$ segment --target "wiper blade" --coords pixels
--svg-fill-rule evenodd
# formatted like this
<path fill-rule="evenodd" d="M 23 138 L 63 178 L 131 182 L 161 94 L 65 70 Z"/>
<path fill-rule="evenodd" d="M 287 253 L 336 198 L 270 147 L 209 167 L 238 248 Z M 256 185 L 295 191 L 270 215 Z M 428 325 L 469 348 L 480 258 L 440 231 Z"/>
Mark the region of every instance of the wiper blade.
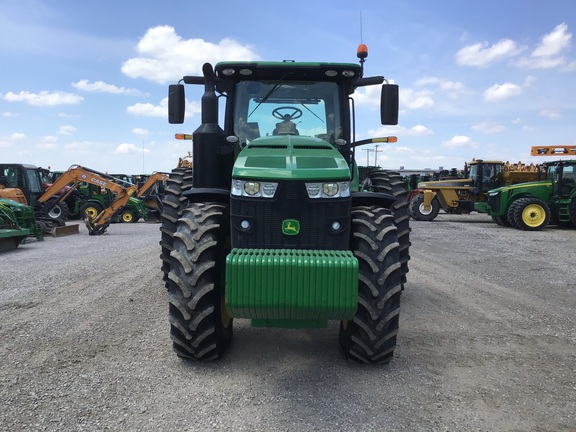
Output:
<path fill-rule="evenodd" d="M 285 75 L 283 75 L 278 83 L 277 82 L 274 86 L 264 97 L 249 114 L 248 117 L 249 117 L 258 109 L 261 104 L 267 101 L 270 97 L 282 84 Z"/>

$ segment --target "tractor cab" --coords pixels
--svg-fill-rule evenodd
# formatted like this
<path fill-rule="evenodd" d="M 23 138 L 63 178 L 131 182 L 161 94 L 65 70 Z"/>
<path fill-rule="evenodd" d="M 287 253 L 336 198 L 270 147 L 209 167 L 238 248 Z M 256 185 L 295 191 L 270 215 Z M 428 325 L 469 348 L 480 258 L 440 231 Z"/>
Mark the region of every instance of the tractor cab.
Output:
<path fill-rule="evenodd" d="M 490 190 L 501 186 L 502 170 L 502 161 L 488 161 L 478 160 L 470 162 L 469 170 L 469 174 L 468 178 L 472 181 L 472 188 L 479 192 L 486 192 Z"/>
<path fill-rule="evenodd" d="M 576 191 L 576 161 L 560 161 L 558 162 L 545 164 L 547 167 L 546 179 L 552 182 L 554 193 L 560 197 L 571 197 Z"/>

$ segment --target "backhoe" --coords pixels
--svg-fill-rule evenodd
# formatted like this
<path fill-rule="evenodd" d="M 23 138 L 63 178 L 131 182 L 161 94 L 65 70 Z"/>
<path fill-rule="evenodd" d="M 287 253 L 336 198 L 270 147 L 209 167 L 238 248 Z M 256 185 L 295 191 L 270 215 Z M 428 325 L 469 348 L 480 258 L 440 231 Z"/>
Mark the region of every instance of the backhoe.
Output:
<path fill-rule="evenodd" d="M 62 174 L 45 192 L 38 200 L 41 203 L 45 203 L 54 196 L 64 187 L 69 186 L 66 193 L 58 196 L 58 201 L 63 201 L 79 187 L 82 183 L 88 183 L 95 186 L 98 194 L 103 195 L 109 195 L 110 199 L 109 204 L 103 208 L 101 201 L 92 199 L 89 197 L 83 206 L 81 213 L 86 215 L 85 221 L 90 235 L 99 235 L 104 233 L 115 216 L 120 215 L 129 200 L 137 191 L 137 185 L 118 184 L 112 176 L 78 165 L 72 165 L 70 169 Z"/>

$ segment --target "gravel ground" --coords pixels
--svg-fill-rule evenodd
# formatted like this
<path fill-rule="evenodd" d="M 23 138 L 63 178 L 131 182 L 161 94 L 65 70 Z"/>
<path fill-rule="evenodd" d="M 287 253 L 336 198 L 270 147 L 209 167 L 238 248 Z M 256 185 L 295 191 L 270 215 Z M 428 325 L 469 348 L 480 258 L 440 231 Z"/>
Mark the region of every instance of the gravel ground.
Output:
<path fill-rule="evenodd" d="M 13 251 L 0 254 L 0 431 L 243 431 L 576 431 L 576 230 L 549 229 L 532 233 L 498 227 L 485 215 L 459 216 L 441 215 L 433 222 L 413 222 L 410 274 L 402 299 L 401 325 L 395 357 L 388 366 L 364 366 L 345 360 L 337 347 L 338 327 L 335 322 L 326 329 L 294 330 L 251 328 L 247 320 L 236 320 L 234 341 L 226 356 L 217 362 L 196 364 L 178 359 L 172 351 L 167 316 L 167 299 L 160 272 L 159 224 L 113 224 L 106 235 L 91 237 L 81 225 L 80 234 L 29 242 Z"/>

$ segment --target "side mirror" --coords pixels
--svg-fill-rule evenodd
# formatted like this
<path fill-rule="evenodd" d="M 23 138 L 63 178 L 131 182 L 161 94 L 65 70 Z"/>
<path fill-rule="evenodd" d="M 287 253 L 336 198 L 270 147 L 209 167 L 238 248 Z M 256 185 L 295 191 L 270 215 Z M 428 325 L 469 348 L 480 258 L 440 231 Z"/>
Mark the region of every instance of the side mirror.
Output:
<path fill-rule="evenodd" d="M 381 125 L 398 125 L 399 97 L 399 89 L 398 85 L 394 84 L 382 84 L 381 101 L 380 107 L 381 111 Z"/>
<path fill-rule="evenodd" d="M 184 85 L 180 84 L 175 84 L 173 85 L 169 85 L 168 106 L 168 120 L 170 124 L 181 124 L 184 122 L 185 112 L 185 96 Z"/>

